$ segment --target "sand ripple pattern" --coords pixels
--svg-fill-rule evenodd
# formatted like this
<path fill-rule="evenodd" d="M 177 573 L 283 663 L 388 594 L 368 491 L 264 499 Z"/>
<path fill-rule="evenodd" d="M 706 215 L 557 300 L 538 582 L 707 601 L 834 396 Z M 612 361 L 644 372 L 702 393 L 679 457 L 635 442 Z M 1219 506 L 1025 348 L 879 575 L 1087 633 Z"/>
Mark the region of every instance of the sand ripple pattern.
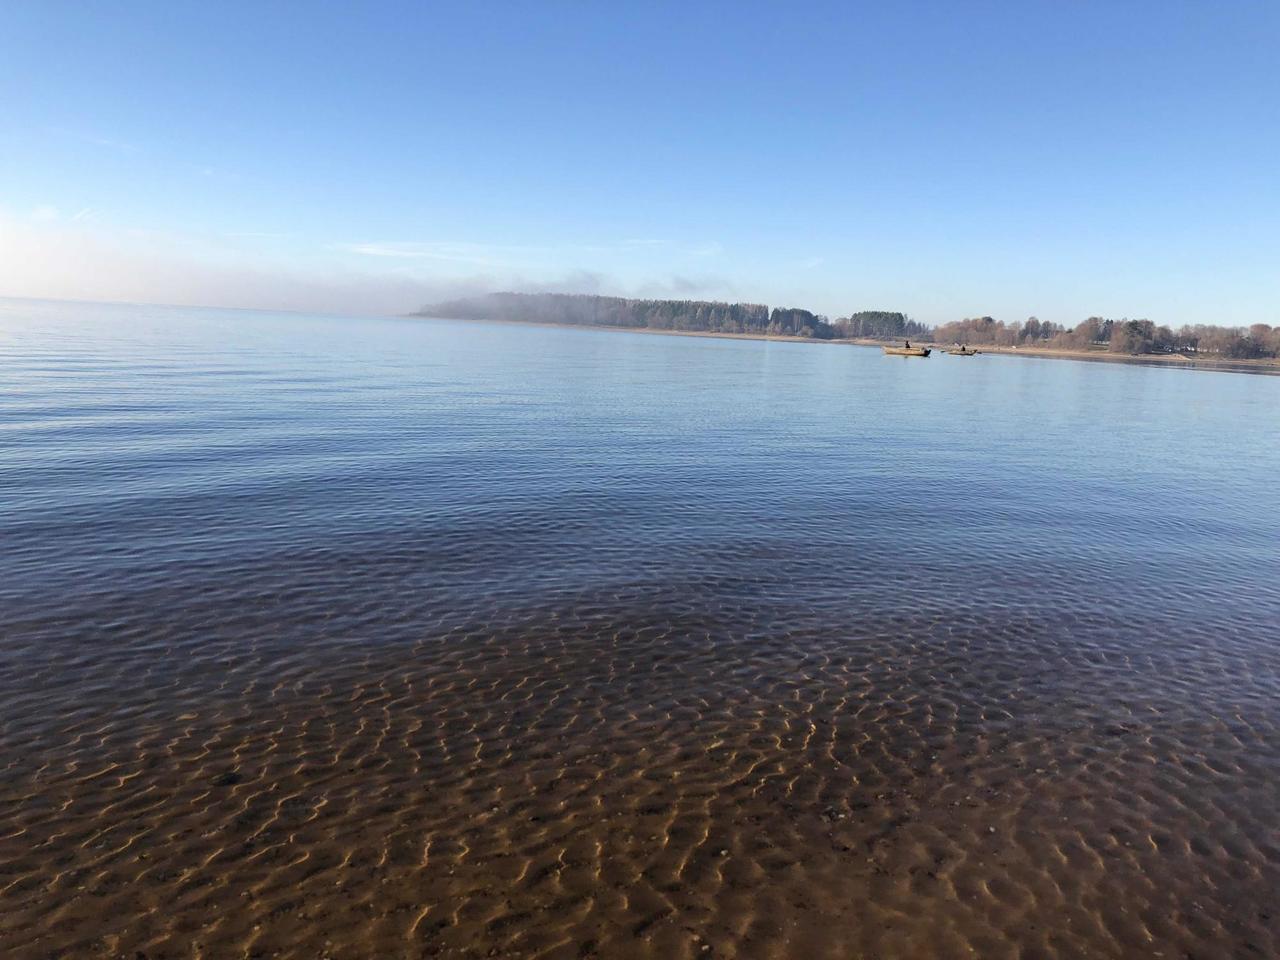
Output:
<path fill-rule="evenodd" d="M 940 366 L 942 381 L 883 381 L 875 354 L 530 329 L 475 345 L 411 326 L 330 323 L 333 346 L 272 374 L 261 342 L 230 356 L 207 344 L 191 358 L 163 340 L 148 368 L 136 338 L 56 341 L 19 325 L 2 356 L 17 388 L 0 395 L 0 486 L 13 506 L 0 520 L 0 956 L 18 958 L 553 958 L 1280 957 L 1280 525 L 1243 509 L 1280 467 L 1248 411 L 1277 399 L 1270 379 L 1223 389 L 1235 434 L 1181 394 L 1193 373 L 1104 367 L 1053 374 L 1064 419 L 1031 426 L 998 404 L 982 441 L 924 428 L 913 404 L 937 390 L 974 403 L 1024 396 L 1020 367 Z M 1108 388 L 1152 418 L 1183 416 L 1177 442 L 1153 439 L 1101 467 L 1081 465 L 1087 447 L 1120 442 L 1101 431 L 1050 457 L 1050 447 L 1093 420 L 1085 400 Z M 851 426 L 801 420 L 800 411 L 888 391 L 897 398 Z M 1254 452 L 1231 471 L 1208 469 L 1241 435 Z"/>

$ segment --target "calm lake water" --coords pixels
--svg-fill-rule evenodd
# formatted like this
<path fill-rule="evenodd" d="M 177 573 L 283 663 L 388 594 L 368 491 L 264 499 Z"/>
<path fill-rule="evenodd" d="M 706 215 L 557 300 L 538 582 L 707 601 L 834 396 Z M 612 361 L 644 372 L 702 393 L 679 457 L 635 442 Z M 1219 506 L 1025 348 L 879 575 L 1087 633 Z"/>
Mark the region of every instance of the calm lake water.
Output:
<path fill-rule="evenodd" d="M 0 954 L 9 957 L 893 957 L 1280 956 L 1280 378 L 996 356 L 895 359 L 865 348 L 420 321 L 0 300 Z"/>

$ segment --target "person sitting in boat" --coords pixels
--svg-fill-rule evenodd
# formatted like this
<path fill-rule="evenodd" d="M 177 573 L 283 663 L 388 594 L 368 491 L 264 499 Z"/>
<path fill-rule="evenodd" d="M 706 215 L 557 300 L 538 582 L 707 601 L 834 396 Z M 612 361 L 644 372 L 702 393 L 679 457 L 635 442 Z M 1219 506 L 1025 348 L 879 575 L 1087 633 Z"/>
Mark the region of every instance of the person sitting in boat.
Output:
<path fill-rule="evenodd" d="M 910 345 L 909 341 L 904 340 L 904 347 L 909 350 L 911 345 Z"/>

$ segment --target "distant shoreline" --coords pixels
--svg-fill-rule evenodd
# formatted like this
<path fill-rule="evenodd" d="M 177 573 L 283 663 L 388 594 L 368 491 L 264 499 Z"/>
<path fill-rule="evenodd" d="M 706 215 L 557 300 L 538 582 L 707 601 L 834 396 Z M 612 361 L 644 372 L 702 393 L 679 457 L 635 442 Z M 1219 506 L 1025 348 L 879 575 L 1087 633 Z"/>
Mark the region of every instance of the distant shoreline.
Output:
<path fill-rule="evenodd" d="M 628 327 L 598 324 L 583 324 L 545 321 L 444 317 L 437 317 L 419 313 L 405 315 L 411 319 L 446 320 L 457 322 L 491 324 L 525 327 L 531 326 L 558 329 L 589 330 L 671 336 L 764 341 L 776 341 L 817 344 L 878 345 L 880 341 L 843 339 L 834 340 L 788 335 L 775 335 L 751 333 L 736 333 L 705 331 L 690 331 L 643 327 Z"/>
<path fill-rule="evenodd" d="M 1002 346 L 972 344 L 968 346 L 980 354 L 985 353 L 1039 358 L 1128 363 L 1144 365 L 1161 365 L 1190 369 L 1280 374 L 1280 358 L 1244 359 L 1213 357 L 1195 357 L 1182 354 L 1123 354 L 1100 350 L 1085 350 L 1042 347 Z M 942 350 L 952 349 L 950 345 L 943 345 L 921 341 L 923 345 Z"/>
<path fill-rule="evenodd" d="M 1120 354 L 1104 351 L 969 344 L 970 348 L 982 354 L 1030 357 L 1034 358 L 1169 366 L 1174 368 L 1208 370 L 1222 372 L 1245 372 L 1280 375 L 1280 359 L 1247 359 L 1190 357 L 1180 354 Z M 447 320 L 459 322 L 632 333 L 652 335 L 739 340 L 792 342 L 801 344 L 879 347 L 901 341 L 862 338 L 828 339 L 797 336 L 705 331 L 687 331 L 655 328 L 496 319 L 438 317 L 413 312 L 406 317 L 422 320 Z M 939 351 L 952 350 L 952 345 L 917 339 L 917 344 Z"/>

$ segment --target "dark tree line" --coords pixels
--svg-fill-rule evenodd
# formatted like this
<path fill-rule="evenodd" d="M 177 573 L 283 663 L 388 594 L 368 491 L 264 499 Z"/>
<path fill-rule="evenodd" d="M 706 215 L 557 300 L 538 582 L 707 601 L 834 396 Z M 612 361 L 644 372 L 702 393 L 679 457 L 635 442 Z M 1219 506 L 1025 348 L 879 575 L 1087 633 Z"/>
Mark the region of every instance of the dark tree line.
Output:
<path fill-rule="evenodd" d="M 988 316 L 963 319 L 931 328 L 895 311 L 861 311 L 836 320 L 800 308 L 772 308 L 760 304 L 683 300 L 651 300 L 589 295 L 494 293 L 424 307 L 418 315 L 464 319 L 517 321 L 697 332 L 793 336 L 817 339 L 914 339 L 978 345 L 1027 346 L 1084 350 L 1107 350 L 1128 355 L 1161 354 L 1213 355 L 1228 358 L 1280 358 L 1280 328 L 1258 323 L 1246 329 L 1199 325 L 1173 330 L 1144 319 L 1091 317 L 1071 329 L 1030 316 L 1025 322 L 1007 324 Z"/>
<path fill-rule="evenodd" d="M 798 308 L 774 308 L 770 316 L 769 328 L 766 332 L 777 335 L 787 335 L 829 339 L 833 338 L 833 330 L 826 317 Z"/>
<path fill-rule="evenodd" d="M 765 332 L 770 325 L 770 311 L 765 305 L 698 301 L 644 300 L 588 295 L 552 294 L 493 293 L 450 301 L 423 308 L 419 315 L 464 319 L 517 321 L 612 327 L 736 333 Z"/>
<path fill-rule="evenodd" d="M 824 316 L 799 308 L 770 308 L 760 304 L 697 301 L 633 299 L 590 295 L 496 293 L 450 301 L 423 308 L 418 315 L 454 318 L 535 322 L 680 331 L 793 336 L 820 339 L 852 337 L 879 337 L 924 336 L 928 328 L 906 318 L 904 314 L 876 311 L 856 313 L 833 324 Z"/>
<path fill-rule="evenodd" d="M 838 338 L 853 339 L 861 338 L 874 339 L 894 339 L 911 338 L 926 339 L 932 336 L 932 329 L 926 325 L 910 319 L 902 312 L 876 311 L 862 311 L 853 314 L 849 317 L 836 320 L 833 324 Z"/>

